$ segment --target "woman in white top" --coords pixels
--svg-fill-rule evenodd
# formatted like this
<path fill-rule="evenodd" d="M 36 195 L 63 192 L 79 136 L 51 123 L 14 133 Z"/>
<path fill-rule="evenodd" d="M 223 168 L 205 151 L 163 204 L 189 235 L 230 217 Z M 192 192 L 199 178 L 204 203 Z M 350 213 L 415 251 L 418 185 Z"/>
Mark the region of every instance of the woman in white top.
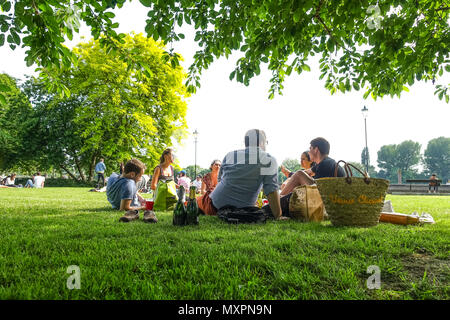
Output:
<path fill-rule="evenodd" d="M 5 186 L 6 185 L 8 187 L 22 187 L 22 185 L 15 185 L 15 181 L 16 175 L 15 173 L 13 174 L 12 175 L 7 177 L 6 180 Z"/>

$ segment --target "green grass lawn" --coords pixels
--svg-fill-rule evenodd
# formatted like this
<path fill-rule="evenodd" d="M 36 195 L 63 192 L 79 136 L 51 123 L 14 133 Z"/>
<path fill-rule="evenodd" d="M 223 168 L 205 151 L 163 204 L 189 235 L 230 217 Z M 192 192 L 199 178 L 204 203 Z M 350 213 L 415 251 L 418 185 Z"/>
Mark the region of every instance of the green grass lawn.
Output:
<path fill-rule="evenodd" d="M 159 223 L 146 225 L 142 220 L 125 224 L 117 222 L 122 213 L 110 209 L 104 193 L 88 192 L 88 188 L 12 189 L 0 189 L 0 299 L 449 299 L 450 261 L 450 196 L 388 196 L 397 212 L 407 213 L 427 211 L 434 217 L 436 224 L 421 226 L 404 226 L 383 224 L 370 228 L 339 228 L 331 226 L 330 222 L 314 223 L 301 223 L 294 221 L 269 222 L 258 225 L 229 225 L 215 217 L 201 216 L 199 226 L 173 227 L 171 212 L 158 213 Z M 77 264 L 81 271 L 81 289 L 67 289 L 67 267 Z M 366 272 L 370 265 L 379 266 L 381 273 L 381 289 L 367 289 L 366 282 L 371 274 Z"/>

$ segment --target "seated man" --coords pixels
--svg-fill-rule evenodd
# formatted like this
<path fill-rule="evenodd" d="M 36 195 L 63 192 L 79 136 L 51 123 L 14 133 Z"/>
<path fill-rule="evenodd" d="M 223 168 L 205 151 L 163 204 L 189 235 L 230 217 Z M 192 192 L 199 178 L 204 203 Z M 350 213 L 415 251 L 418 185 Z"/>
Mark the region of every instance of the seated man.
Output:
<path fill-rule="evenodd" d="M 120 176 L 116 174 L 112 174 L 109 178 L 106 191 L 108 200 L 114 209 L 125 210 L 125 215 L 120 218 L 119 221 L 128 222 L 139 219 L 139 210 L 145 210 L 145 200 L 138 195 L 136 183 L 140 182 L 146 168 L 144 163 L 137 159 L 132 159 L 126 163 L 123 174 Z M 144 211 L 144 222 L 156 223 L 158 221 L 153 211 Z"/>
<path fill-rule="evenodd" d="M 33 180 L 35 189 L 36 188 L 44 188 L 45 180 L 45 176 L 42 176 L 40 172 L 37 172 Z"/>
<path fill-rule="evenodd" d="M 202 176 L 200 175 L 198 175 L 194 181 L 193 180 L 192 185 L 196 187 L 196 193 L 200 193 L 201 192 L 202 182 Z"/>
<path fill-rule="evenodd" d="M 318 179 L 328 177 L 334 177 L 336 161 L 329 157 L 328 156 L 330 148 L 329 142 L 323 138 L 319 137 L 314 139 L 310 143 L 309 155 L 311 161 L 315 162 L 315 165 L 309 169 L 305 170 L 299 170 L 288 179 L 286 184 L 280 193 L 281 198 L 280 201 L 283 215 L 289 216 L 289 200 L 295 187 L 303 185 L 311 185 L 315 184 L 315 179 Z M 338 166 L 337 177 L 344 177 L 345 173 L 342 167 Z M 270 209 L 265 205 L 264 210 L 268 211 Z M 314 174 L 314 178 L 310 176 Z"/>
<path fill-rule="evenodd" d="M 31 178 L 32 179 L 28 179 L 24 187 L 25 188 L 32 188 L 36 187 L 34 185 L 34 179 L 36 175 L 37 174 L 33 174 Z"/>
<path fill-rule="evenodd" d="M 262 187 L 266 194 L 275 219 L 280 220 L 287 219 L 281 215 L 280 201 L 278 190 L 278 185 L 277 166 L 276 159 L 265 152 L 267 142 L 265 133 L 261 130 L 253 129 L 247 132 L 245 136 L 245 149 L 236 150 L 228 153 L 224 159 L 218 175 L 218 183 L 215 189 L 209 194 L 205 194 L 205 202 L 204 213 L 208 215 L 216 215 L 218 210 L 227 206 L 232 206 L 237 208 L 254 207 Z"/>
<path fill-rule="evenodd" d="M 431 193 L 431 187 L 433 187 L 433 192 L 436 193 L 439 185 L 438 181 L 437 176 L 436 174 L 432 174 L 432 176 L 430 178 L 429 184 L 429 188 L 428 193 Z"/>

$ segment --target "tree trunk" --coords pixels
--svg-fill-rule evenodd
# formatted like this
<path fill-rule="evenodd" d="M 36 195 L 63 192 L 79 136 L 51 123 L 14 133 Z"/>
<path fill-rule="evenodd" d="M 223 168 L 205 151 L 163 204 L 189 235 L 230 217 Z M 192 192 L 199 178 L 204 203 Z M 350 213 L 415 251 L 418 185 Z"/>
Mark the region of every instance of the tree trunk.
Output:
<path fill-rule="evenodd" d="M 66 167 L 63 166 L 65 165 L 60 165 L 61 168 L 68 173 L 70 177 L 72 177 L 75 181 L 79 181 L 78 180 L 74 175 L 74 174 L 69 171 Z"/>
<path fill-rule="evenodd" d="M 95 152 L 92 157 L 92 158 L 89 169 L 89 174 L 88 181 L 91 181 L 94 175 L 94 170 L 96 162 L 97 156 L 97 152 Z"/>
<path fill-rule="evenodd" d="M 82 171 L 82 169 L 80 165 L 79 161 L 76 155 L 75 154 L 74 159 L 75 163 L 78 171 L 80 175 L 82 181 L 85 182 L 86 182 L 86 179 Z"/>
<path fill-rule="evenodd" d="M 397 172 L 398 180 L 398 184 L 402 184 L 402 170 L 400 169 L 399 168 Z"/>

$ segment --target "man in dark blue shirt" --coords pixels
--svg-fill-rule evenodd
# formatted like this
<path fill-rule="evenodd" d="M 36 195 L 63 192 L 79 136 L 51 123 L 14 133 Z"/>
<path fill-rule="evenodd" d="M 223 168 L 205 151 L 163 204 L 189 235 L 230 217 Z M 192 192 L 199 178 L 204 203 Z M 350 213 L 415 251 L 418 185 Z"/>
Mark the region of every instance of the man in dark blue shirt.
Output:
<path fill-rule="evenodd" d="M 289 200 L 295 187 L 303 185 L 311 185 L 315 184 L 315 179 L 318 179 L 328 177 L 335 177 L 336 161 L 329 157 L 328 156 L 330 148 L 330 144 L 325 138 L 320 137 L 313 139 L 310 143 L 310 148 L 308 153 L 310 157 L 310 160 L 316 163 L 314 166 L 306 170 L 300 170 L 293 174 L 287 181 L 280 193 L 280 203 L 283 216 L 289 216 Z M 337 176 L 341 177 L 345 176 L 345 172 L 339 165 L 337 168 Z M 269 207 L 265 206 L 262 208 L 268 212 L 270 211 Z"/>
<path fill-rule="evenodd" d="M 282 197 L 291 193 L 295 187 L 302 185 L 310 185 L 315 184 L 315 179 L 335 176 L 336 161 L 328 156 L 330 149 L 330 145 L 328 141 L 321 137 L 319 137 L 312 140 L 310 143 L 309 155 L 311 160 L 317 164 L 309 169 L 297 171 L 294 175 L 291 176 L 285 186 L 280 193 Z M 337 177 L 344 177 L 345 173 L 342 167 L 338 166 Z"/>

